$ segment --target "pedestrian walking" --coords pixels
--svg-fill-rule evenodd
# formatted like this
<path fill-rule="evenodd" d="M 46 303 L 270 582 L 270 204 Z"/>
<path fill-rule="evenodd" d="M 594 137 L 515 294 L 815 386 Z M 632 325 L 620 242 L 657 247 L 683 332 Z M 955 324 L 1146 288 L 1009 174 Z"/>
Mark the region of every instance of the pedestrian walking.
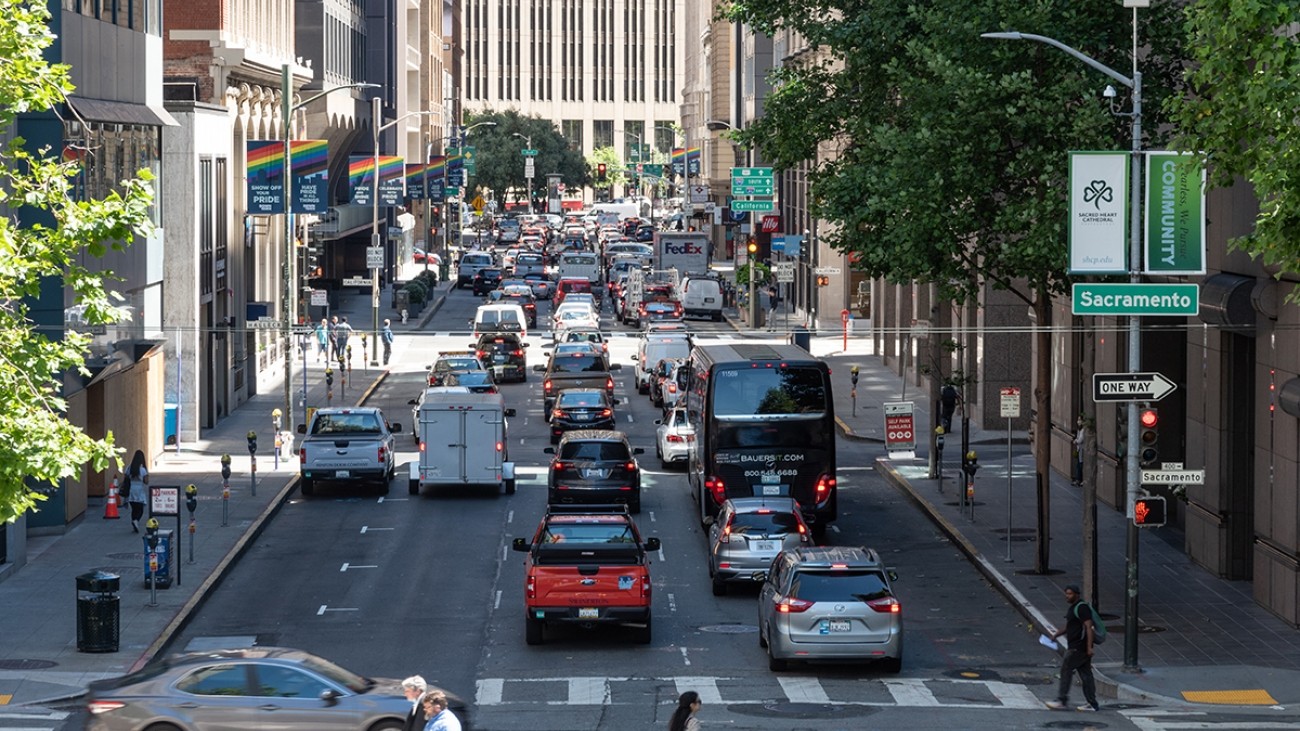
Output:
<path fill-rule="evenodd" d="M 330 351 L 327 355 L 327 361 L 331 362 L 338 359 L 338 333 L 339 317 L 336 315 L 330 318 L 328 325 L 328 338 Z"/>
<path fill-rule="evenodd" d="M 440 689 L 426 692 L 422 699 L 425 714 L 428 719 L 423 731 L 462 731 L 461 723 L 447 707 L 448 702 L 445 694 Z"/>
<path fill-rule="evenodd" d="M 149 480 L 148 471 L 145 465 L 146 459 L 142 450 L 136 450 L 126 474 L 124 484 L 127 499 L 131 512 L 131 525 L 134 532 L 139 533 L 139 522 L 143 516 L 146 503 L 148 498 L 147 493 Z"/>
<path fill-rule="evenodd" d="M 394 337 L 391 328 L 391 320 L 386 318 L 381 332 L 381 338 L 383 345 L 383 363 L 385 366 L 389 364 Z"/>
<path fill-rule="evenodd" d="M 769 286 L 768 295 L 768 330 L 775 330 L 776 311 L 781 301 L 778 286 L 774 284 Z"/>
<path fill-rule="evenodd" d="M 347 356 L 348 341 L 353 329 L 348 322 L 347 317 L 343 316 L 335 327 L 336 339 L 336 349 L 335 354 L 336 358 L 342 358 Z"/>
<path fill-rule="evenodd" d="M 315 336 L 319 347 L 317 361 L 324 357 L 328 358 L 328 353 L 330 333 L 329 321 L 325 318 L 322 319 L 315 329 Z"/>
<path fill-rule="evenodd" d="M 1081 486 L 1083 483 L 1083 457 L 1087 434 L 1085 423 L 1083 418 L 1079 417 L 1077 421 L 1077 430 L 1073 441 L 1074 451 L 1074 458 L 1072 480 L 1071 485 Z"/>
<path fill-rule="evenodd" d="M 1092 712 L 1099 710 L 1091 664 L 1094 648 L 1095 631 L 1091 609 L 1083 602 L 1079 587 L 1072 583 L 1066 586 L 1064 593 L 1069 606 L 1066 615 L 1066 626 L 1052 634 L 1053 639 L 1065 634 L 1067 641 L 1067 648 L 1061 665 L 1057 700 L 1046 702 L 1047 707 L 1056 710 L 1065 709 L 1068 705 L 1069 694 L 1074 674 L 1078 672 L 1086 704 L 1078 707 L 1077 711 Z"/>
<path fill-rule="evenodd" d="M 686 691 L 679 696 L 678 705 L 669 721 L 668 731 L 700 731 L 700 723 L 696 716 L 702 704 L 699 694 L 694 691 Z"/>
<path fill-rule="evenodd" d="M 427 684 L 423 676 L 415 675 L 403 680 L 401 684 L 405 696 L 412 704 L 412 709 L 408 712 L 404 724 L 403 731 L 422 731 L 426 725 L 428 720 L 424 712 L 423 697 L 427 691 Z"/>

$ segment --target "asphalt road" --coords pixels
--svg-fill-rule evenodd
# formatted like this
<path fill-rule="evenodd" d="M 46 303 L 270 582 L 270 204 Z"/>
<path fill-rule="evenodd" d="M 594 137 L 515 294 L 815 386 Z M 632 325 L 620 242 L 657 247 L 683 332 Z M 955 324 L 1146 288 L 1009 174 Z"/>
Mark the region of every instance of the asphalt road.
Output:
<path fill-rule="evenodd" d="M 417 672 L 473 705 L 475 728 L 547 730 L 664 728 L 680 691 L 697 690 L 706 701 L 700 715 L 706 729 L 1027 728 L 1177 728 L 1183 719 L 1156 708 L 1118 708 L 1096 715 L 1047 711 L 1040 702 L 1054 696 L 1057 656 L 1039 646 L 1024 622 L 914 506 L 871 471 L 880 445 L 843 441 L 839 444 L 840 516 L 827 541 L 876 547 L 896 569 L 906 631 L 903 673 L 892 676 L 870 666 L 806 666 L 775 675 L 757 644 L 755 591 L 733 590 L 725 597 L 712 597 L 705 562 L 705 545 L 684 473 L 662 470 L 654 456 L 654 406 L 632 386 L 633 336 L 614 338 L 610 355 L 625 367 L 616 377 L 620 425 L 644 454 L 642 534 L 660 536 L 664 547 L 653 562 L 654 640 L 644 647 L 618 629 L 550 631 L 545 646 L 525 645 L 522 608 L 523 555 L 508 550 L 512 537 L 531 535 L 545 506 L 546 444 L 538 377 L 502 388 L 518 415 L 510 421 L 510 453 L 519 468 L 519 491 L 510 497 L 475 488 L 408 496 L 402 469 L 388 494 L 322 485 L 311 499 L 295 495 L 167 650 L 253 642 L 306 648 L 366 675 L 400 678 Z M 399 346 L 393 372 L 369 401 L 403 426 L 399 464 L 414 460 L 409 405 L 438 351 L 464 349 L 471 340 L 466 324 L 480 300 L 465 290 L 452 293 L 425 333 Z M 691 323 L 702 337 L 738 337 L 725 324 Z M 549 336 L 533 334 L 529 363 L 544 363 Z M 612 321 L 606 308 L 607 329 L 628 332 Z"/>

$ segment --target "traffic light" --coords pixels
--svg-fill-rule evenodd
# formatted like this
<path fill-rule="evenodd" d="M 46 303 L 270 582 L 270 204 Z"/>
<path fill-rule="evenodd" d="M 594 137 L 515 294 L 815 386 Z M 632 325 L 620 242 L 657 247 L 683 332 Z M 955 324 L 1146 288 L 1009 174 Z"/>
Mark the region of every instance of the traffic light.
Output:
<path fill-rule="evenodd" d="M 1167 507 L 1165 498 L 1158 496 L 1144 496 L 1138 498 L 1134 504 L 1134 524 L 1140 527 L 1159 527 L 1165 525 L 1167 518 Z"/>
<path fill-rule="evenodd" d="M 1139 424 L 1140 428 L 1139 437 L 1139 460 L 1141 467 L 1155 467 L 1159 461 L 1158 441 L 1159 435 L 1159 419 L 1157 409 L 1151 407 L 1139 408 Z"/>
<path fill-rule="evenodd" d="M 747 246 L 747 250 L 750 255 L 755 255 L 758 251 L 758 244 L 752 237 L 748 242 Z"/>
<path fill-rule="evenodd" d="M 602 182 L 606 181 L 607 177 L 607 165 L 604 163 L 598 163 L 597 168 L 597 177 L 598 181 Z"/>
<path fill-rule="evenodd" d="M 1126 404 L 1121 404 L 1117 410 L 1116 417 L 1116 455 L 1121 460 L 1125 459 L 1127 454 L 1128 434 L 1128 409 Z"/>

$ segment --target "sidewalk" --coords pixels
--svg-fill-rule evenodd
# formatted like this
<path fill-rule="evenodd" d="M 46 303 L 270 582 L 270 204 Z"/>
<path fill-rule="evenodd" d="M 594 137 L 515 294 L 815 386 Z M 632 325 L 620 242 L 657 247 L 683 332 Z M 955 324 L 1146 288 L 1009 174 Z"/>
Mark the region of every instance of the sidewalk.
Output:
<path fill-rule="evenodd" d="M 1099 605 L 1111 637 L 1098 648 L 1094 663 L 1101 696 L 1122 701 L 1146 700 L 1241 705 L 1287 705 L 1300 702 L 1300 633 L 1253 602 L 1250 582 L 1221 580 L 1193 563 L 1182 551 L 1182 534 L 1171 528 L 1142 529 L 1139 540 L 1138 673 L 1123 672 L 1126 517 L 1103 503 L 1098 505 Z M 1034 574 L 1036 502 L 1033 486 L 1033 461 L 1024 432 L 1011 434 L 1012 480 L 1008 488 L 1007 431 L 971 428 L 970 444 L 979 445 L 974 518 L 959 505 L 960 427 L 956 419 L 944 453 L 944 485 L 928 477 L 924 439 L 915 460 L 893 461 L 884 458 L 882 403 L 901 400 L 914 401 L 916 424 L 929 425 L 927 394 L 911 385 L 902 397 L 902 379 L 880 363 L 867 339 L 850 337 L 848 353 L 842 350 L 842 337 L 825 334 L 813 338 L 811 351 L 832 365 L 839 425 L 848 438 L 881 444 L 876 470 L 912 498 L 1039 633 L 1064 622 L 1064 586 L 1082 582 L 1082 490 L 1069 484 L 1068 475 L 1051 474 L 1050 575 Z M 850 367 L 860 367 L 855 416 L 850 398 Z M 1011 539 L 1008 562 L 1008 521 Z"/>
<path fill-rule="evenodd" d="M 7 705 L 36 705 L 79 696 L 91 680 L 124 674 L 145 665 L 185 622 L 228 567 L 255 538 L 297 485 L 297 461 L 288 449 L 275 467 L 271 410 L 283 406 L 282 382 L 244 403 L 196 442 L 163 453 L 151 467 L 151 486 L 179 486 L 182 491 L 181 518 L 160 517 L 161 528 L 174 530 L 171 588 L 156 590 L 157 606 L 150 606 L 143 535 L 132 532 L 127 508 L 117 520 L 104 519 L 104 498 L 92 498 L 86 514 L 61 535 L 28 537 L 28 563 L 11 571 L 0 585 L 0 606 L 7 607 L 0 642 L 0 709 Z M 98 570 L 120 575 L 119 651 L 104 653 L 78 652 L 76 576 Z M 356 404 L 387 375 L 382 367 L 368 367 L 359 350 L 359 337 L 354 339 L 353 373 L 346 386 L 336 377 L 333 405 Z M 380 321 L 391 317 L 395 334 L 419 330 L 437 311 L 448 288 L 441 284 L 432 302 L 405 324 L 392 314 L 390 291 L 381 292 Z M 369 292 L 344 292 L 331 314 L 345 315 L 358 331 L 369 329 L 373 316 Z M 324 362 L 309 351 L 307 405 L 325 406 Z M 188 533 L 189 515 L 184 508 L 183 489 L 193 483 L 199 491 L 195 533 Z M 231 455 L 230 498 L 223 507 L 220 455 Z M 258 432 L 255 496 L 245 434 Z M 301 392 L 301 360 L 294 368 L 295 398 Z M 393 359 L 398 360 L 409 338 L 397 337 Z M 301 411 L 295 403 L 295 420 L 302 421 Z"/>

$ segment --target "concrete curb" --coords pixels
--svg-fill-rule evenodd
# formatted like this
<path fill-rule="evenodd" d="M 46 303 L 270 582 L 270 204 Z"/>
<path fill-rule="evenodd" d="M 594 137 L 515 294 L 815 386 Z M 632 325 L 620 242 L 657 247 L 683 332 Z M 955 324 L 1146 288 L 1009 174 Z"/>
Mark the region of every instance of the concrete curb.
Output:
<path fill-rule="evenodd" d="M 1019 591 L 1006 576 L 984 557 L 976 547 L 966 539 L 957 526 L 940 513 L 930 501 L 926 498 L 884 458 L 876 459 L 875 470 L 888 482 L 905 493 L 949 539 L 953 541 L 987 580 L 1016 608 L 1035 630 L 1048 635 L 1056 630 L 1052 622 Z M 1134 700 L 1153 701 L 1186 707 L 1194 707 L 1182 699 L 1156 694 L 1116 680 L 1108 675 L 1095 663 L 1093 669 L 1100 694 L 1120 700 Z"/>

